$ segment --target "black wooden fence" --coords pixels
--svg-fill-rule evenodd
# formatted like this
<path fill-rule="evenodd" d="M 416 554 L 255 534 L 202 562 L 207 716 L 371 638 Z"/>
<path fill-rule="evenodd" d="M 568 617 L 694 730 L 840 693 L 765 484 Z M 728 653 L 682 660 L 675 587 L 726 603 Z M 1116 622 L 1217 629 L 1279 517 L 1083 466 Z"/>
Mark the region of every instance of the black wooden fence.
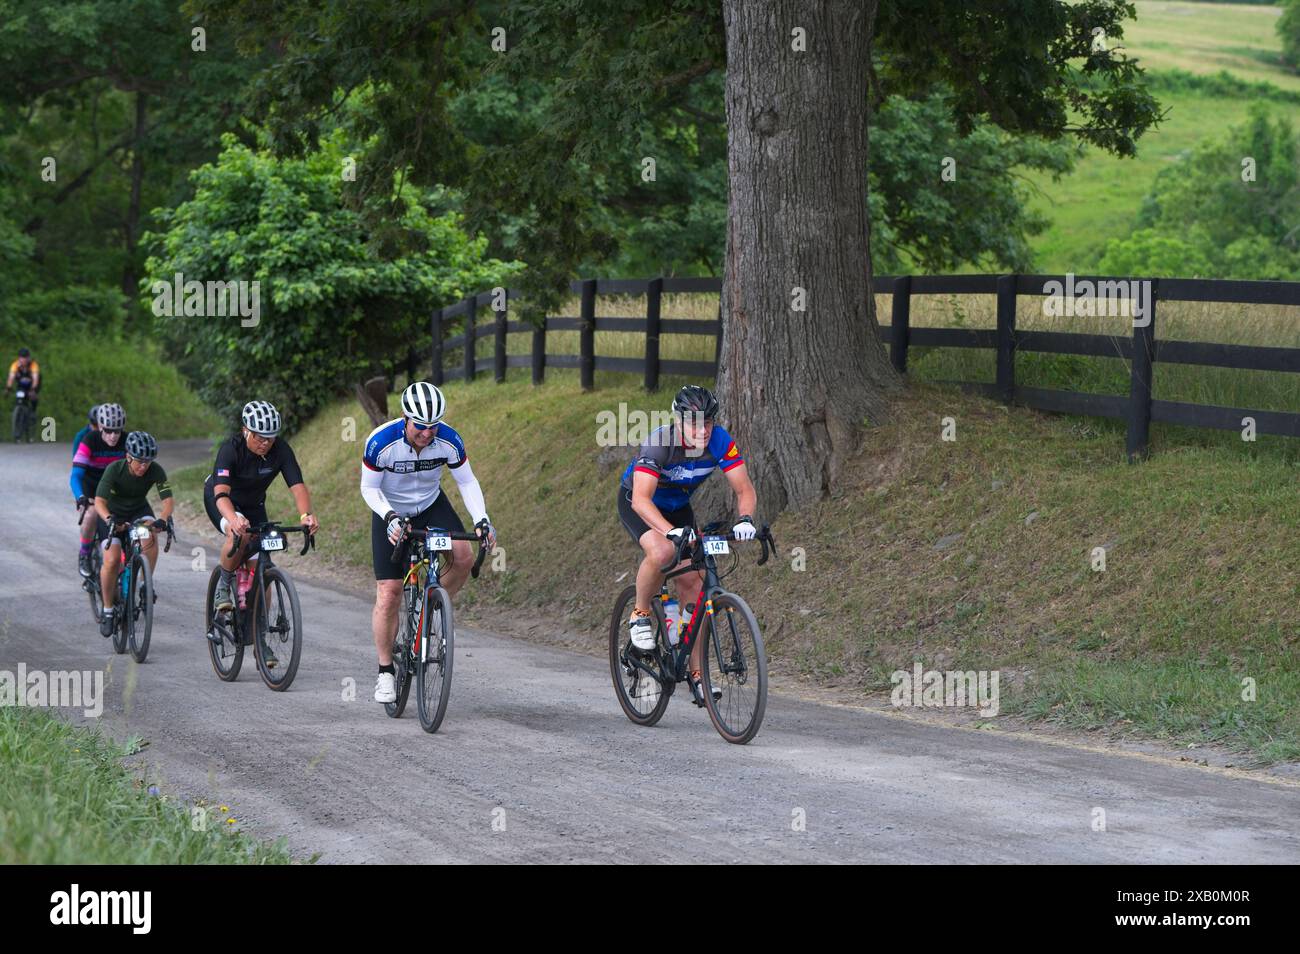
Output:
<path fill-rule="evenodd" d="M 996 383 L 949 382 L 1002 401 L 1053 412 L 1127 420 L 1127 451 L 1131 458 L 1146 453 L 1151 421 L 1237 431 L 1245 417 L 1254 418 L 1257 433 L 1300 437 L 1300 413 L 1282 412 L 1153 400 L 1153 371 L 1156 363 L 1189 364 L 1251 370 L 1300 372 L 1300 349 L 1156 339 L 1156 302 L 1191 301 L 1243 304 L 1300 305 L 1300 283 L 1290 282 L 1151 278 L 1149 321 L 1126 336 L 1016 330 L 1017 297 L 1045 295 L 1049 281 L 1066 285 L 1067 276 L 1027 275 L 954 275 L 950 276 L 875 276 L 875 292 L 893 294 L 891 323 L 878 325 L 878 337 L 889 346 L 891 361 L 900 374 L 906 372 L 909 346 L 987 348 L 996 350 Z M 495 344 L 491 368 L 496 382 L 504 381 L 507 367 L 531 367 L 533 383 L 542 383 L 546 367 L 578 368 L 583 388 L 591 388 L 596 369 L 642 373 L 646 388 L 656 390 L 661 374 L 715 376 L 721 347 L 722 322 L 660 318 L 663 293 L 721 293 L 721 278 L 655 278 L 647 280 L 587 279 L 570 284 L 582 303 L 578 317 L 547 317 L 542 326 L 508 319 L 509 290 L 500 302 L 493 292 L 483 292 L 432 313 L 432 382 L 438 385 L 449 379 L 472 379 L 489 369 L 475 355 L 475 340 L 491 336 Z M 1024 387 L 1015 383 L 1015 354 L 1020 351 L 1121 358 L 1131 362 L 1130 390 L 1127 396 Z M 911 297 L 930 294 L 993 294 L 997 296 L 995 329 L 913 328 L 910 323 Z M 661 360 L 660 339 L 663 334 L 715 335 L 714 361 Z M 595 331 L 644 332 L 645 348 L 642 359 L 595 355 Z M 646 318 L 596 316 L 596 297 L 602 295 L 646 296 Z M 546 333 L 556 330 L 579 331 L 579 354 L 548 352 Z M 531 354 L 507 355 L 506 340 L 509 334 L 531 334 Z M 463 348 L 462 367 L 443 368 L 444 351 Z M 444 339 L 444 323 L 464 316 L 462 332 Z M 1111 277 L 1074 276 L 1074 284 L 1127 281 Z M 478 315 L 486 307 L 493 321 L 479 324 Z M 414 372 L 415 353 L 408 355 L 408 369 Z"/>

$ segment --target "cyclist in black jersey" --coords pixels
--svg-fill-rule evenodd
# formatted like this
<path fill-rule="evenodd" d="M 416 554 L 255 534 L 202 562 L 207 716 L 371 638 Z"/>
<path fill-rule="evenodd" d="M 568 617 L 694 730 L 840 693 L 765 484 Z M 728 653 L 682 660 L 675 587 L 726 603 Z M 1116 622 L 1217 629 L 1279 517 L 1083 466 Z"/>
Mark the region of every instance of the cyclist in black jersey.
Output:
<path fill-rule="evenodd" d="M 294 498 L 302 523 L 314 535 L 320 525 L 312 512 L 311 498 L 292 449 L 284 439 L 278 437 L 282 422 L 280 414 L 268 401 L 254 400 L 243 406 L 241 432 L 220 444 L 212 473 L 205 479 L 204 492 L 205 509 L 212 523 L 226 538 L 221 553 L 221 573 L 214 595 L 214 609 L 221 611 L 233 609 L 233 583 L 235 570 L 246 557 L 253 561 L 259 557 L 246 533 L 250 525 L 268 521 L 265 505 L 266 491 L 277 475 L 282 475 Z M 228 557 L 236 532 L 244 538 L 240 551 Z"/>

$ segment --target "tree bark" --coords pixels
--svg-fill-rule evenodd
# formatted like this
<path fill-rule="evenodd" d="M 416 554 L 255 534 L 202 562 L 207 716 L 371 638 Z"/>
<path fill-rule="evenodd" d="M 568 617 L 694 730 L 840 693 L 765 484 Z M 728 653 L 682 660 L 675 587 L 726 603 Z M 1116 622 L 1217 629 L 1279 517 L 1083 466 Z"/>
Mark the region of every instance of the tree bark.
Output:
<path fill-rule="evenodd" d="M 718 378 L 724 419 L 748 459 L 764 520 L 820 499 L 833 489 L 843 466 L 859 447 L 863 425 L 886 419 L 890 392 L 902 386 L 876 334 L 871 282 L 867 204 L 868 78 L 872 33 L 878 0 L 832 0 L 814 4 L 801 0 L 723 0 L 727 48 L 726 105 L 728 127 L 729 211 L 722 304 L 724 331 Z M 806 52 L 792 50 L 793 28 L 806 30 Z M 792 308 L 797 287 L 806 293 L 806 311 Z"/>
<path fill-rule="evenodd" d="M 385 376 L 381 375 L 372 378 L 363 383 L 354 384 L 354 392 L 369 418 L 373 428 L 389 420 L 387 408 L 388 380 Z"/>
<path fill-rule="evenodd" d="M 125 226 L 125 262 L 123 267 L 122 292 L 128 301 L 135 301 L 139 296 L 136 254 L 138 246 L 141 199 L 144 171 L 142 150 L 146 136 L 147 94 L 138 90 L 135 94 L 135 130 L 132 153 L 131 190 Z"/>

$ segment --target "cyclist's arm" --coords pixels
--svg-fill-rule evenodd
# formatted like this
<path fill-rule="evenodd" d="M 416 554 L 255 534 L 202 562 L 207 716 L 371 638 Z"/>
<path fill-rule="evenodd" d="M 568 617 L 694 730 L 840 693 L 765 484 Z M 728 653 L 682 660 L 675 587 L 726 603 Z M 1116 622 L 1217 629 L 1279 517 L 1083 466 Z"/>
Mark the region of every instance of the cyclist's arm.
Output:
<path fill-rule="evenodd" d="M 214 504 L 220 515 L 226 519 L 228 523 L 233 523 L 235 519 L 237 510 L 233 503 L 228 496 L 232 485 L 224 483 L 215 483 L 213 486 Z"/>
<path fill-rule="evenodd" d="M 39 367 L 34 361 L 31 366 L 31 370 L 33 381 L 32 386 L 32 390 L 39 390 L 41 377 Z"/>
<path fill-rule="evenodd" d="M 158 475 L 155 483 L 155 487 L 161 502 L 161 513 L 158 519 L 166 521 L 170 519 L 174 506 L 174 498 L 164 470 L 154 462 L 153 467 Z"/>
<path fill-rule="evenodd" d="M 462 459 L 461 463 L 450 469 L 457 484 L 462 501 L 469 512 L 473 523 L 477 525 L 480 521 L 487 518 L 484 498 L 481 487 L 474 474 L 467 460 Z"/>
<path fill-rule="evenodd" d="M 666 533 L 675 528 L 665 518 L 653 501 L 653 495 L 658 485 L 658 476 L 647 471 L 636 470 L 632 475 L 633 483 L 631 498 L 632 509 L 650 527 L 662 533 Z"/>
<path fill-rule="evenodd" d="M 107 522 L 111 530 L 114 522 L 109 508 L 107 499 L 98 495 L 94 499 L 94 503 L 95 509 L 100 518 Z"/>
<path fill-rule="evenodd" d="M 395 510 L 388 501 L 382 490 L 383 470 L 376 471 L 363 462 L 360 485 L 363 498 L 368 506 L 382 519 Z"/>
<path fill-rule="evenodd" d="M 7 378 L 6 386 L 6 390 L 12 388 L 16 375 L 16 365 L 11 364 Z"/>
<path fill-rule="evenodd" d="M 737 496 L 737 515 L 744 515 L 753 516 L 756 508 L 756 491 L 747 473 L 747 466 L 743 463 L 728 469 L 724 472 L 728 482 Z"/>
<path fill-rule="evenodd" d="M 70 486 L 74 501 L 79 500 L 83 493 L 83 482 L 86 471 L 85 467 L 80 465 L 74 464 L 71 470 L 70 482 Z"/>

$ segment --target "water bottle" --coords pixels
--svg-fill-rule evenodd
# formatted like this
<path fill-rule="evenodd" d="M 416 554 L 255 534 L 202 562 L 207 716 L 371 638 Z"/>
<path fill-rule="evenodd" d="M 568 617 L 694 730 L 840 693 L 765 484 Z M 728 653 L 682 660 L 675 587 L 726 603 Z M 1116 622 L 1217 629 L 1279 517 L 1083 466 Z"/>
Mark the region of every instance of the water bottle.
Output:
<path fill-rule="evenodd" d="M 121 579 L 122 583 L 121 588 L 121 595 L 123 604 L 127 601 L 130 590 L 131 567 L 128 565 L 124 570 Z"/>
<path fill-rule="evenodd" d="M 246 609 L 246 594 L 251 588 L 253 581 L 253 571 L 250 567 L 242 566 L 237 569 L 237 592 L 238 606 L 240 610 Z"/>
<path fill-rule="evenodd" d="M 675 598 L 669 597 L 664 603 L 664 609 L 667 632 L 670 645 L 676 645 L 678 641 L 681 616 L 680 606 Z"/>

